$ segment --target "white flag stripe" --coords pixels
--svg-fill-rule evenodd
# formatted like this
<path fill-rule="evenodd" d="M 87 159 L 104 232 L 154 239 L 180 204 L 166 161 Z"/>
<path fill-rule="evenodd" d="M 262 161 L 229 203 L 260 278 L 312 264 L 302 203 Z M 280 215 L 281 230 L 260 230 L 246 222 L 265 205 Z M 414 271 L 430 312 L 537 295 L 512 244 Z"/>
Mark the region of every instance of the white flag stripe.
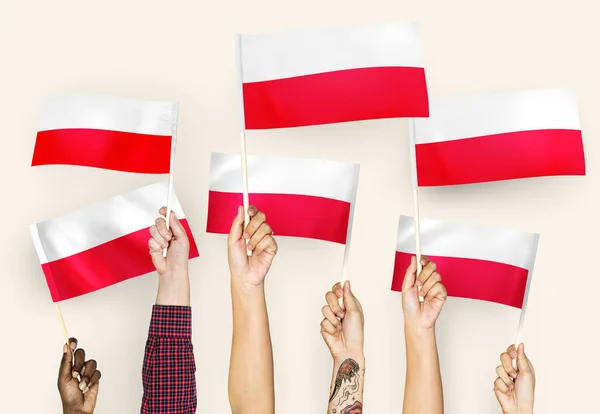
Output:
<path fill-rule="evenodd" d="M 423 255 L 429 255 L 449 257 L 477 259 L 507 264 L 532 271 L 536 253 L 539 235 L 510 229 L 494 228 L 449 222 L 422 219 L 420 223 L 421 245 Z M 406 253 L 415 254 L 414 221 L 412 217 L 400 216 L 397 240 L 397 251 Z"/>
<path fill-rule="evenodd" d="M 410 22 L 396 22 L 380 24 L 303 30 L 275 33 L 241 35 L 242 57 L 243 66 L 242 70 L 244 83 L 272 80 L 319 73 L 361 68 L 398 66 L 405 67 L 423 67 L 420 45 L 419 24 Z"/>
<path fill-rule="evenodd" d="M 343 201 L 350 203 L 354 202 L 356 189 L 354 180 L 359 168 L 359 164 L 349 164 L 332 161 L 308 159 L 248 156 L 247 161 L 249 193 L 284 194 L 294 194 L 321 197 Z M 241 161 L 239 155 L 219 153 L 213 152 L 211 157 L 210 178 L 210 191 L 242 193 L 241 170 Z"/>
<path fill-rule="evenodd" d="M 483 95 L 474 95 L 443 98 L 430 101 L 430 118 L 415 118 L 415 136 L 417 144 L 447 141 L 513 132 L 547 129 L 560 129 L 579 130 L 580 126 L 576 96 L 573 91 L 567 90 L 533 90 L 514 92 L 502 92 Z"/>
<path fill-rule="evenodd" d="M 82 209 L 36 224 L 39 243 L 43 247 L 46 257 L 40 257 L 41 264 L 73 255 L 107 242 L 143 229 L 153 225 L 158 215 L 158 209 L 166 204 L 167 199 L 168 181 L 164 181 L 119 195 L 108 200 L 93 204 Z M 172 200 L 172 210 L 180 220 L 185 218 L 182 208 L 175 194 Z"/>
<path fill-rule="evenodd" d="M 174 102 L 142 101 L 109 96 L 95 95 L 61 94 L 49 97 L 45 102 L 41 116 L 40 131 L 67 129 L 95 129 L 164 136 L 171 136 L 172 132 Z"/>

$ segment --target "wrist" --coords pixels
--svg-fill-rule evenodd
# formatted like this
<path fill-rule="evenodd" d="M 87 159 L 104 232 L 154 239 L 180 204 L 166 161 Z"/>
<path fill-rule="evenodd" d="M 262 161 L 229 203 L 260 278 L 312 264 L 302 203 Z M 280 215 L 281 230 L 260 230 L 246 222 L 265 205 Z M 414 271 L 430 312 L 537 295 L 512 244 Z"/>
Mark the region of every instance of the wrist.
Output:
<path fill-rule="evenodd" d="M 351 359 L 355 361 L 361 366 L 365 365 L 364 364 L 365 359 L 364 354 L 361 349 L 361 351 L 353 352 L 346 352 L 338 354 L 333 357 L 334 361 L 334 366 L 338 366 L 348 359 Z"/>
<path fill-rule="evenodd" d="M 190 306 L 190 283 L 187 271 L 181 272 L 171 272 L 159 275 L 159 283 L 156 301 L 156 305 L 177 306 Z"/>
<path fill-rule="evenodd" d="M 258 283 L 250 283 L 244 280 L 244 277 L 233 273 L 231 273 L 231 284 L 232 288 L 241 293 L 246 294 L 250 294 L 250 295 L 262 292 L 264 292 L 264 280 Z"/>

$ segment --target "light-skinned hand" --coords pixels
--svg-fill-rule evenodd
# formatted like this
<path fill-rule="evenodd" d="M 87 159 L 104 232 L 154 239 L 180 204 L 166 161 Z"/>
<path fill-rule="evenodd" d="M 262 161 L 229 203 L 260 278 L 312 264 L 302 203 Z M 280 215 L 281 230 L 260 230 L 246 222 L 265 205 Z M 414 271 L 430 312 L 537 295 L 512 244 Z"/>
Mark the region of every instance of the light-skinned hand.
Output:
<path fill-rule="evenodd" d="M 228 239 L 228 261 L 231 275 L 233 280 L 241 282 L 248 287 L 254 287 L 263 285 L 267 274 L 277 253 L 278 246 L 272 235 L 272 229 L 266 221 L 266 215 L 253 206 L 247 208 L 250 219 L 248 226 L 244 229 L 244 209 L 240 206 L 232 224 Z M 252 255 L 248 256 L 247 249 L 251 251 Z"/>
<path fill-rule="evenodd" d="M 81 348 L 77 349 L 78 340 L 74 338 L 70 338 L 69 343 L 71 345 L 64 344 L 63 349 L 63 353 L 60 365 L 57 384 L 62 403 L 64 414 L 90 414 L 94 412 L 98 395 L 101 373 L 97 368 L 97 364 L 95 360 L 91 359 L 86 361 L 85 351 Z"/>
<path fill-rule="evenodd" d="M 165 217 L 167 208 L 163 207 L 158 211 L 163 217 L 156 218 L 155 225 L 150 227 L 150 231 L 151 237 L 148 243 L 152 260 L 159 276 L 188 277 L 188 264 L 190 244 L 185 230 L 179 221 L 174 212 L 171 211 L 170 218 L 170 227 L 167 231 Z M 163 257 L 163 248 L 168 248 L 167 253 L 167 258 Z"/>
<path fill-rule="evenodd" d="M 321 323 L 321 333 L 323 338 L 329 349 L 331 354 L 335 361 L 345 360 L 347 358 L 360 358 L 364 357 L 363 345 L 364 345 L 364 317 L 361 304 L 352 292 L 350 281 L 345 281 L 343 288 L 340 283 L 335 284 L 330 291 L 326 293 L 325 297 L 327 305 L 323 306 L 322 311 L 324 318 Z M 339 298 L 343 298 L 342 305 L 340 304 Z"/>
<path fill-rule="evenodd" d="M 405 320 L 405 328 L 409 329 L 426 330 L 434 328 L 437 319 L 441 311 L 447 297 L 447 292 L 445 286 L 441 283 L 442 279 L 440 274 L 436 270 L 436 264 L 430 261 L 425 257 L 421 257 L 422 270 L 418 277 L 416 276 L 417 267 L 416 258 L 412 257 L 411 262 L 406 272 L 402 287 L 402 301 Z M 420 303 L 419 296 L 425 299 Z"/>
<path fill-rule="evenodd" d="M 521 343 L 517 350 L 514 344 L 508 347 L 506 352 L 502 353 L 500 356 L 501 365 L 497 366 L 496 372 L 498 376 L 494 383 L 494 392 L 501 406 L 503 414 L 533 414 L 535 383 L 535 372 L 532 364 L 525 354 L 524 348 L 524 344 Z M 517 368 L 513 368 L 513 360 L 517 359 Z"/>

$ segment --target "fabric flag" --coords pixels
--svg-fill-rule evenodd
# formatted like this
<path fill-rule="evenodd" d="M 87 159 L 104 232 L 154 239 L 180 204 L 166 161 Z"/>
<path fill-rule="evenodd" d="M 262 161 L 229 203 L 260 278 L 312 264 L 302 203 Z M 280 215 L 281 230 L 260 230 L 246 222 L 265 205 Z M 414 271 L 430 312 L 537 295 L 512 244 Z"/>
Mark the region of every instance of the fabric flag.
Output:
<path fill-rule="evenodd" d="M 515 230 L 485 227 L 432 220 L 421 220 L 420 229 L 423 255 L 436 263 L 437 271 L 442 275 L 442 283 L 446 286 L 449 296 L 474 299 L 498 303 L 518 308 L 524 308 L 537 250 L 539 235 Z M 415 243 L 414 222 L 412 217 L 401 216 L 399 222 L 392 290 L 400 292 L 406 270 L 410 263 L 410 258 L 415 255 Z"/>
<path fill-rule="evenodd" d="M 432 101 L 430 119 L 415 119 L 416 164 L 417 163 L 418 186 L 437 186 L 465 184 L 532 177 L 567 175 L 585 175 L 585 159 L 576 98 L 573 92 L 566 90 L 532 90 L 528 91 L 448 98 Z"/>
<path fill-rule="evenodd" d="M 419 28 L 417 23 L 387 23 L 381 24 L 306 30 L 283 33 L 240 35 L 238 42 L 245 125 L 247 130 L 295 127 L 372 119 L 404 117 L 428 117 L 428 99 L 425 73 L 421 54 Z"/>
<path fill-rule="evenodd" d="M 349 234 L 358 181 L 359 165 L 320 160 L 248 156 L 249 204 L 255 205 L 266 214 L 267 220 L 277 235 L 309 238 L 345 244 Z M 210 172 L 210 186 L 208 206 L 207 232 L 225 234 L 229 233 L 232 220 L 242 202 L 241 163 L 239 155 L 216 153 L 212 153 Z"/>
<path fill-rule="evenodd" d="M 41 124 L 37 135 L 32 162 L 32 166 L 56 164 L 85 166 L 136 173 L 165 174 L 170 172 L 171 152 L 175 150 L 172 140 L 176 126 L 178 107 L 177 103 L 133 100 L 107 96 L 81 95 L 67 95 L 55 95 L 46 100 L 41 117 Z"/>
<path fill-rule="evenodd" d="M 131 278 L 152 272 L 154 268 L 148 251 L 149 229 L 158 216 L 158 209 L 164 205 L 168 184 L 164 181 L 128 192 L 59 217 L 31 225 L 30 228 L 33 240 L 53 301 L 60 301 L 92 292 Z M 189 236 L 190 244 L 190 259 L 199 256 L 194 239 L 178 199 L 174 196 L 172 202 L 172 208 Z"/>

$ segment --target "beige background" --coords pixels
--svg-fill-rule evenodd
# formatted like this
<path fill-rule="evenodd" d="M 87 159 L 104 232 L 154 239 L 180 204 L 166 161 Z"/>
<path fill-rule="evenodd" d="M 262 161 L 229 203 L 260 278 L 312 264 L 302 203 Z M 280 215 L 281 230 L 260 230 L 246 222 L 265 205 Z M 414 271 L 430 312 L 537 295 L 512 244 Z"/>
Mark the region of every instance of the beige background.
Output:
<path fill-rule="evenodd" d="M 509 0 L 494 2 L 477 0 L 429 1 L 372 0 L 363 2 L 308 0 L 289 2 L 271 0 L 198 2 L 173 0 L 35 1 L 0 0 L 0 138 L 2 215 L 0 313 L 0 413 L 60 413 L 60 403 L 55 384 L 62 340 L 61 330 L 29 236 L 27 225 L 155 181 L 160 177 L 60 166 L 30 168 L 30 164 L 40 106 L 45 95 L 56 92 L 104 93 L 144 99 L 181 101 L 180 130 L 175 183 L 202 253 L 191 265 L 199 413 L 226 413 L 231 320 L 224 236 L 205 234 L 209 152 L 238 150 L 238 126 L 234 62 L 233 33 L 397 20 L 420 20 L 430 96 L 542 87 L 572 87 L 578 91 L 589 176 L 526 180 L 421 191 L 422 216 L 511 227 L 541 233 L 524 339 L 538 374 L 537 413 L 596 412 L 599 364 L 597 243 L 600 203 L 598 103 L 600 99 L 600 62 L 595 55 L 600 32 L 597 4 L 588 0 L 562 2 Z M 405 366 L 400 294 L 390 292 L 398 214 L 412 214 L 406 124 L 401 119 L 248 134 L 250 154 L 319 157 L 362 164 L 349 274 L 366 313 L 367 384 L 364 398 L 367 413 L 401 413 Z M 268 297 L 275 356 L 277 411 L 285 414 L 325 412 L 332 362 L 318 332 L 324 292 L 340 277 L 342 247 L 312 240 L 280 238 L 280 254 L 268 280 Z M 103 376 L 97 413 L 133 413 L 139 411 L 143 349 L 156 286 L 156 275 L 149 275 L 61 304 L 69 330 L 98 362 Z M 450 298 L 437 325 L 447 414 L 500 412 L 491 391 L 499 353 L 515 339 L 519 312 L 497 305 Z"/>

